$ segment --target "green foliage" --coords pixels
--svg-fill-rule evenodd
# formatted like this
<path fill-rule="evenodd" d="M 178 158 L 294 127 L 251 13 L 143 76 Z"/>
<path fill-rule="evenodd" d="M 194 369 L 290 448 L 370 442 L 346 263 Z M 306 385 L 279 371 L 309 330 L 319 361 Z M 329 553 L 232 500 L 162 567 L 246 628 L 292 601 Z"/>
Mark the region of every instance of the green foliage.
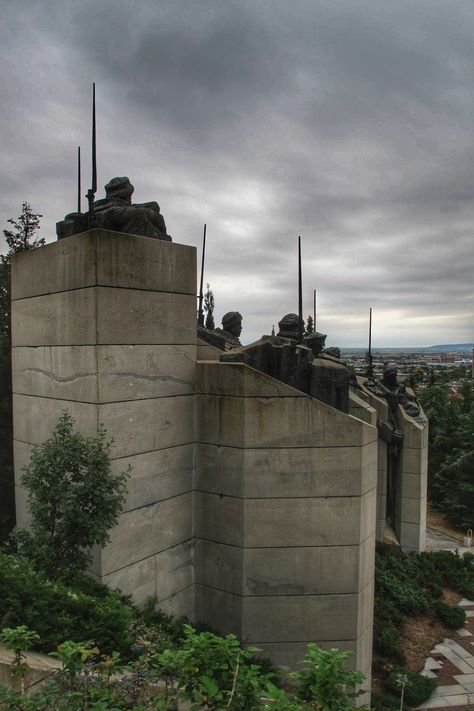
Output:
<path fill-rule="evenodd" d="M 314 323 L 312 315 L 308 315 L 305 327 L 305 335 L 310 335 L 315 332 L 314 331 Z"/>
<path fill-rule="evenodd" d="M 372 690 L 371 699 L 371 707 L 372 711 L 400 711 L 400 699 L 394 695 L 389 693 L 380 693 Z"/>
<path fill-rule="evenodd" d="M 434 608 L 437 615 L 446 627 L 457 630 L 464 626 L 466 618 L 466 612 L 460 607 L 454 607 L 440 600 L 438 600 Z"/>
<path fill-rule="evenodd" d="M 126 480 L 130 471 L 119 474 L 112 474 L 109 454 L 112 442 L 107 442 L 105 429 L 100 427 L 97 437 L 85 437 L 73 431 L 74 421 L 68 413 L 64 412 L 50 438 L 43 444 L 34 448 L 31 458 L 22 478 L 22 483 L 29 493 L 29 506 L 32 517 L 32 532 L 17 532 L 15 537 L 21 551 L 32 558 L 36 564 L 50 574 L 56 574 L 60 569 L 69 570 L 84 569 L 92 558 L 89 549 L 95 544 L 104 546 L 108 539 L 108 532 L 116 523 L 125 498 Z"/>
<path fill-rule="evenodd" d="M 405 686 L 404 699 L 409 706 L 417 706 L 421 704 L 429 698 L 436 687 L 436 681 L 422 676 L 418 674 L 402 668 L 395 668 L 389 673 L 386 683 L 388 689 L 399 695 L 401 690 L 400 679 L 401 676 L 406 677 L 407 681 Z"/>
<path fill-rule="evenodd" d="M 39 641 L 39 636 L 35 631 L 31 630 L 25 625 L 21 625 L 14 628 L 3 628 L 0 634 L 0 639 L 4 644 L 7 649 L 14 652 L 14 660 L 12 669 L 12 673 L 22 678 L 26 675 L 28 667 L 22 662 L 25 658 L 24 651 L 30 649 L 33 644 Z"/>
<path fill-rule="evenodd" d="M 34 648 L 47 652 L 55 648 L 66 639 L 78 642 L 91 639 L 106 653 L 110 653 L 115 649 L 128 656 L 132 639 L 130 630 L 134 612 L 130 604 L 121 597 L 118 593 L 103 586 L 103 596 L 93 596 L 81 591 L 77 584 L 77 575 L 73 580 L 77 585 L 73 587 L 59 580 L 49 580 L 43 572 L 35 570 L 31 562 L 21 557 L 0 553 L 0 626 L 5 627 L 15 627 L 23 624 L 30 628 L 35 629 L 41 637 L 41 641 L 34 644 Z"/>
<path fill-rule="evenodd" d="M 353 700 L 363 692 L 354 690 L 364 681 L 364 676 L 361 672 L 348 670 L 346 666 L 347 659 L 352 654 L 337 649 L 323 650 L 315 644 L 309 644 L 307 653 L 303 661 L 304 669 L 300 672 L 290 673 L 290 677 L 295 687 L 297 698 L 322 711 L 349 711 L 355 708 Z"/>
<path fill-rule="evenodd" d="M 209 284 L 209 282 L 206 286 L 206 291 L 204 295 L 204 300 L 203 309 L 206 315 L 205 320 L 205 328 L 209 329 L 211 330 L 215 328 L 215 324 L 213 314 L 215 305 L 214 302 L 214 296 Z"/>
<path fill-rule="evenodd" d="M 13 255 L 18 252 L 35 248 L 44 244 L 44 240 L 38 236 L 39 220 L 42 216 L 33 212 L 29 203 L 23 202 L 22 211 L 17 220 L 11 219 L 7 221 L 15 229 L 2 231 L 8 248 L 6 253 L 0 256 L 0 490 L 3 494 L 0 498 L 0 541 L 4 541 L 13 526 L 15 518 L 14 511 L 13 445 L 11 358 L 11 320 L 10 316 L 11 274 L 11 267 Z"/>

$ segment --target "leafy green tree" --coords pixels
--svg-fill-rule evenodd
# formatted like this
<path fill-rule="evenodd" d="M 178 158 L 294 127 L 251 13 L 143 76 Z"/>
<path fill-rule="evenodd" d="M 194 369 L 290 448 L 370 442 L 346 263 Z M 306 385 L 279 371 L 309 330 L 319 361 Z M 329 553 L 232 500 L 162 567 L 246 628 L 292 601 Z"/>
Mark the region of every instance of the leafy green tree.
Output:
<path fill-rule="evenodd" d="M 215 328 L 215 324 L 213 315 L 214 309 L 214 296 L 209 284 L 209 282 L 206 286 L 206 292 L 204 296 L 204 304 L 203 309 L 206 314 L 205 321 L 205 328 L 206 328 L 211 330 Z"/>
<path fill-rule="evenodd" d="M 29 509 L 32 517 L 31 533 L 16 529 L 15 536 L 21 551 L 28 555 L 47 573 L 54 574 L 63 569 L 74 570 L 85 569 L 92 557 L 89 549 L 94 545 L 104 546 L 109 539 L 108 531 L 116 524 L 125 499 L 126 482 L 131 469 L 116 475 L 111 471 L 110 454 L 111 441 L 106 441 L 106 430 L 101 426 L 96 437 L 85 437 L 73 431 L 74 421 L 68 413 L 64 412 L 50 438 L 42 444 L 34 448 L 29 465 L 25 469 L 21 484 L 28 490 Z"/>
<path fill-rule="evenodd" d="M 3 235 L 8 251 L 0 256 L 0 489 L 2 493 L 0 500 L 0 541 L 5 539 L 14 524 L 14 492 L 13 459 L 12 393 L 11 370 L 11 320 L 10 309 L 11 287 L 11 268 L 13 256 L 19 252 L 35 248 L 44 244 L 44 240 L 38 234 L 41 215 L 33 212 L 29 203 L 24 202 L 20 216 L 16 220 L 11 218 L 7 221 L 13 229 L 3 230 Z"/>

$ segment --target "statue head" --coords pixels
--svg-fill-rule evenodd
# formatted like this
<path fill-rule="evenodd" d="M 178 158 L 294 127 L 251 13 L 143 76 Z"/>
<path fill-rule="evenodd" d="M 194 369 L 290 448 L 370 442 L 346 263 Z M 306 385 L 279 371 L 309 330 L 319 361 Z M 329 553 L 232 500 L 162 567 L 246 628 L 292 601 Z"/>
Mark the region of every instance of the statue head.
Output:
<path fill-rule="evenodd" d="M 289 313 L 284 316 L 278 323 L 279 327 L 279 331 L 277 335 L 279 337 L 291 338 L 298 341 L 300 333 L 300 325 L 302 330 L 304 329 L 304 325 L 303 321 L 299 322 L 299 318 L 297 314 L 293 313 Z"/>
<path fill-rule="evenodd" d="M 242 329 L 242 315 L 236 311 L 232 311 L 225 314 L 222 319 L 222 324 L 223 330 L 231 334 L 237 338 L 240 336 Z"/>
<path fill-rule="evenodd" d="M 304 345 L 310 348 L 313 354 L 313 357 L 317 357 L 324 347 L 326 338 L 326 334 L 322 334 L 318 332 L 314 332 L 304 337 Z"/>
<path fill-rule="evenodd" d="M 107 199 L 119 199 L 128 203 L 131 204 L 132 195 L 134 191 L 134 187 L 131 183 L 128 177 L 115 177 L 108 182 L 105 186 L 106 196 Z"/>
<path fill-rule="evenodd" d="M 383 385 L 389 389 L 393 389 L 398 386 L 397 377 L 397 367 L 394 362 L 390 362 L 384 366 L 383 375 L 382 381 Z"/>

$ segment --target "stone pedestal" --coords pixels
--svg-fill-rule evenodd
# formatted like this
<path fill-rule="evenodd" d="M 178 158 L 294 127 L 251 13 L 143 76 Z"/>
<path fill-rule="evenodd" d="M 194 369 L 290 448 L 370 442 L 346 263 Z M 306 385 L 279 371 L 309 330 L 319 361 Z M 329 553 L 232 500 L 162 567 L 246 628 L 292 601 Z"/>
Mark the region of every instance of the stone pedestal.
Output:
<path fill-rule="evenodd" d="M 12 277 L 12 312 L 15 466 L 18 526 L 27 524 L 24 493 L 19 485 L 22 467 L 27 463 L 32 445 L 42 442 L 50 435 L 62 412 L 68 409 L 81 433 L 94 435 L 100 422 L 114 439 L 111 464 L 118 472 L 132 465 L 126 506 L 107 546 L 95 556 L 94 573 L 103 581 L 133 595 L 138 603 L 154 593 L 168 612 L 193 616 L 192 590 L 194 393 L 196 350 L 195 304 L 196 273 L 194 248 L 157 240 L 101 230 L 94 230 L 15 256 Z"/>

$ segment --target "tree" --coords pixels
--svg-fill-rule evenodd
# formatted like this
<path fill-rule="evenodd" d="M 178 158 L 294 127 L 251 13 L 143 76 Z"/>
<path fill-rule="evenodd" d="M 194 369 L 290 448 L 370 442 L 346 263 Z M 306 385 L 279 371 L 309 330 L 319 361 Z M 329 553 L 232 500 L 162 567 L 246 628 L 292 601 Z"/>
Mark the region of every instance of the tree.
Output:
<path fill-rule="evenodd" d="M 0 489 L 2 493 L 0 507 L 0 541 L 5 539 L 14 524 L 15 517 L 14 512 L 13 442 L 12 406 L 11 357 L 11 318 L 10 309 L 11 287 L 11 265 L 14 254 L 23 251 L 35 248 L 44 244 L 44 240 L 39 236 L 38 232 L 41 215 L 33 212 L 29 203 L 23 202 L 21 215 L 15 220 L 9 218 L 8 223 L 15 229 L 2 231 L 8 250 L 5 254 L 0 255 Z"/>
<path fill-rule="evenodd" d="M 206 292 L 204 296 L 204 310 L 206 314 L 205 323 L 205 328 L 211 330 L 215 328 L 214 317 L 213 318 L 214 306 L 214 298 L 213 293 L 208 282 L 206 285 Z"/>
<path fill-rule="evenodd" d="M 51 575 L 62 569 L 72 570 L 85 569 L 92 559 L 89 549 L 94 545 L 104 546 L 109 539 L 108 531 L 116 524 L 125 499 L 126 483 L 131 468 L 117 475 L 111 471 L 110 454 L 111 441 L 106 441 L 106 430 L 101 426 L 96 437 L 85 437 L 73 431 L 74 420 L 66 410 L 62 415 L 51 437 L 44 443 L 34 448 L 29 465 L 25 469 L 21 484 L 28 490 L 29 509 L 32 517 L 31 534 L 17 529 L 14 536 L 19 544 L 20 551 L 31 557 L 37 565 Z"/>
<path fill-rule="evenodd" d="M 310 315 L 308 315 L 305 330 L 305 335 L 310 335 L 315 332 L 314 331 L 314 326 L 313 317 Z"/>

